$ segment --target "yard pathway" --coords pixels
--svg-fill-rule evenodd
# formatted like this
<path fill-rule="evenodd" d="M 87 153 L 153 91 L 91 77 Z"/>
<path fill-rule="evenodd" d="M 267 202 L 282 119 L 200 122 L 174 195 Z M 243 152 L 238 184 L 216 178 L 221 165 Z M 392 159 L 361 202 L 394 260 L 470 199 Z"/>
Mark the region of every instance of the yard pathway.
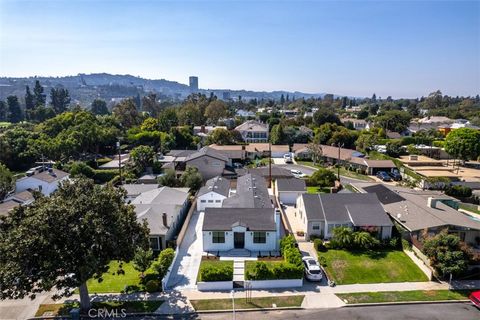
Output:
<path fill-rule="evenodd" d="M 192 217 L 189 223 L 185 238 L 183 240 L 180 246 L 178 256 L 174 264 L 171 272 L 171 276 L 167 284 L 167 288 L 177 290 L 196 289 L 196 280 L 203 253 L 202 234 L 202 228 L 204 216 L 204 212 L 195 212 Z"/>
<path fill-rule="evenodd" d="M 233 264 L 234 271 L 233 274 L 233 281 L 245 281 L 245 275 L 244 277 L 245 269 L 245 260 L 238 259 L 234 259 Z"/>

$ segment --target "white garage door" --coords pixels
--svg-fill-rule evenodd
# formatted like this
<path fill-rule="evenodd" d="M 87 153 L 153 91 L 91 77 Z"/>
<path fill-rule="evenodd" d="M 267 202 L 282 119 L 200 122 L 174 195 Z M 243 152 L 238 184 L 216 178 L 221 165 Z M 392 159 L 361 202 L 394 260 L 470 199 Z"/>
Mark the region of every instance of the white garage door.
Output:
<path fill-rule="evenodd" d="M 291 192 L 289 193 L 285 192 L 281 192 L 279 196 L 280 201 L 285 204 L 295 204 L 297 199 L 298 194 L 296 193 Z"/>

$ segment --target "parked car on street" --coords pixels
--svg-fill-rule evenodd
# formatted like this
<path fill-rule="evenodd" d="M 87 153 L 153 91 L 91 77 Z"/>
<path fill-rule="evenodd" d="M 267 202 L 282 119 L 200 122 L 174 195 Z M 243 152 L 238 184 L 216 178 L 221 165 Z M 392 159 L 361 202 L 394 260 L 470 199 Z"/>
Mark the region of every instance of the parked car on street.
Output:
<path fill-rule="evenodd" d="M 389 182 L 393 180 L 392 179 L 388 173 L 384 171 L 381 171 L 377 173 L 376 177 L 383 181 Z"/>
<path fill-rule="evenodd" d="M 389 174 L 394 181 L 401 181 L 402 179 L 402 178 L 401 174 L 397 171 L 393 171 L 389 173 Z"/>
<path fill-rule="evenodd" d="M 290 153 L 284 155 L 284 159 L 285 163 L 293 163 L 292 157 Z"/>
<path fill-rule="evenodd" d="M 471 293 L 469 297 L 470 301 L 478 308 L 480 308 L 480 291 L 475 291 Z"/>
<path fill-rule="evenodd" d="M 316 259 L 310 256 L 306 256 L 302 258 L 302 259 L 304 266 L 305 276 L 307 280 L 314 281 L 321 281 L 322 279 L 322 271 L 320 266 Z"/>
<path fill-rule="evenodd" d="M 291 169 L 290 171 L 295 178 L 303 178 L 307 176 L 307 175 L 300 171 L 301 170 Z"/>

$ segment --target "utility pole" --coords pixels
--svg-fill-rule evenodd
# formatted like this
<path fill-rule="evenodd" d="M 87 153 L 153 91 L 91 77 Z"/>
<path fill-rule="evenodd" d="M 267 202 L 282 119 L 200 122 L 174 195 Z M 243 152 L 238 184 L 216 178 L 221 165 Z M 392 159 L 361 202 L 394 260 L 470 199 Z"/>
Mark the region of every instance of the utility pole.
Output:
<path fill-rule="evenodd" d="M 122 182 L 122 177 L 121 160 L 121 153 L 120 142 L 120 138 L 117 142 L 118 156 L 118 165 L 119 169 L 120 185 L 124 184 Z"/>
<path fill-rule="evenodd" d="M 271 164 L 272 160 L 271 155 L 272 155 L 271 148 L 271 142 L 269 142 L 269 187 L 273 186 L 272 185 L 272 171 Z"/>

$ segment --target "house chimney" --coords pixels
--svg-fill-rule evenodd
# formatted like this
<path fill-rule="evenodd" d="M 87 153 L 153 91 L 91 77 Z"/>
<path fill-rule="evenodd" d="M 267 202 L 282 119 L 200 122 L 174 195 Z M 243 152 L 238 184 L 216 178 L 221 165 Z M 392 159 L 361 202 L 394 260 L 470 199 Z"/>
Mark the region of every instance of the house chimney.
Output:
<path fill-rule="evenodd" d="M 163 225 L 166 227 L 168 227 L 167 222 L 167 214 L 164 212 L 162 215 Z"/>

